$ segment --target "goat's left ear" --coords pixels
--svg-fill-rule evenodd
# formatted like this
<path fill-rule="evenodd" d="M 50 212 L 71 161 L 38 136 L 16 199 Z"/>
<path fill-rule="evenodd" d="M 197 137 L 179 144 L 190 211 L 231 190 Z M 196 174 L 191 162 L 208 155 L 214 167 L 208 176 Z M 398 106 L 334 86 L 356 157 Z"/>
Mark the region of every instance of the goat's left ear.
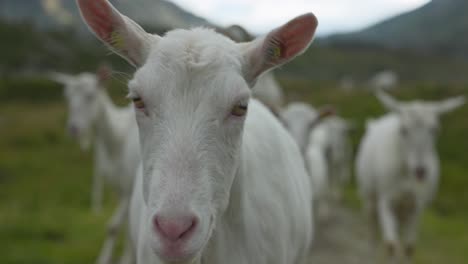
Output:
<path fill-rule="evenodd" d="M 460 107 L 465 104 L 466 100 L 465 96 L 459 96 L 451 98 L 450 98 L 434 104 L 435 111 L 439 114 L 444 114 L 452 111 L 459 107 Z"/>
<path fill-rule="evenodd" d="M 243 50 L 244 58 L 243 74 L 249 84 L 253 84 L 262 73 L 281 65 L 291 60 L 305 51 L 312 41 L 318 24 L 317 18 L 312 13 L 308 13 L 294 19 L 282 26 L 272 31 L 266 36 L 244 44 L 240 44 Z"/>
<path fill-rule="evenodd" d="M 136 67 L 142 66 L 145 62 L 150 52 L 152 44 L 160 37 L 146 33 L 138 24 L 129 18 L 121 14 L 118 10 L 114 8 L 108 0 L 76 0 L 82 17 L 92 32 L 113 51 L 124 58 L 131 64 Z"/>

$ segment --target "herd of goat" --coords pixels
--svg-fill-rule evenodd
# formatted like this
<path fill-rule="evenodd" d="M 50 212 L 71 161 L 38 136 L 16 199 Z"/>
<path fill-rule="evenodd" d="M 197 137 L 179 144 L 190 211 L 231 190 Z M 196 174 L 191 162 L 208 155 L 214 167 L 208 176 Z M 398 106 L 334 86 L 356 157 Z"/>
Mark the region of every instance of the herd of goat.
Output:
<path fill-rule="evenodd" d="M 104 70 L 95 74 L 85 73 L 75 76 L 59 73 L 50 75 L 54 80 L 64 85 L 69 110 L 68 131 L 79 140 L 81 148 L 87 148 L 93 143 L 95 168 L 92 192 L 92 208 L 98 212 L 101 208 L 103 179 L 118 192 L 119 204 L 109 223 L 107 237 L 97 260 L 98 264 L 112 264 L 119 232 L 124 229 L 128 235 L 120 263 L 172 263 L 235 264 L 244 263 L 267 264 L 306 263 L 314 239 L 314 222 L 331 214 L 330 202 L 339 199 L 343 186 L 350 178 L 352 153 L 348 137 L 349 125 L 329 108 L 316 109 L 305 103 L 289 103 L 285 108 L 282 92 L 270 70 L 289 61 L 306 50 L 313 38 L 318 22 L 313 14 L 302 15 L 260 38 L 252 39 L 239 28 L 174 30 L 163 36 L 148 34 L 139 25 L 120 13 L 106 0 L 76 0 L 83 18 L 93 33 L 113 51 L 125 59 L 137 69 L 129 85 L 130 107 L 117 107 L 110 98 L 103 84 L 110 74 Z M 434 196 L 438 185 L 439 165 L 435 144 L 439 116 L 464 104 L 464 96 L 437 102 L 399 102 L 379 89 L 375 95 L 390 112 L 384 116 L 367 122 L 365 134 L 358 149 L 356 161 L 357 184 L 374 239 L 380 234 L 388 249 L 389 260 L 395 264 L 410 261 L 417 234 L 419 219 L 423 210 Z"/>

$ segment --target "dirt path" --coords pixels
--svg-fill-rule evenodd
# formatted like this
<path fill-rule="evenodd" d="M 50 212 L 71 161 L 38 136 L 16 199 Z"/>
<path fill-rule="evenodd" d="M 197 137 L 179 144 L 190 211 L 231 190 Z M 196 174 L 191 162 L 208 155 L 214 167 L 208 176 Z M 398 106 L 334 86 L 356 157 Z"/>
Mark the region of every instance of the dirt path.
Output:
<path fill-rule="evenodd" d="M 368 232 L 363 219 L 356 213 L 348 209 L 343 208 L 335 209 L 332 216 L 326 221 L 320 221 L 316 226 L 316 230 L 314 246 L 310 258 L 310 263 L 317 264 L 373 264 L 369 255 Z"/>

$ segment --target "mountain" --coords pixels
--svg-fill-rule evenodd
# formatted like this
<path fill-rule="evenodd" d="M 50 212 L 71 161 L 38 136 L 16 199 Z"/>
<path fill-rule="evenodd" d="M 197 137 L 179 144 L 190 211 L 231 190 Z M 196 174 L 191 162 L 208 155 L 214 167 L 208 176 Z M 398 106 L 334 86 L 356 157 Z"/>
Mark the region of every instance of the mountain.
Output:
<path fill-rule="evenodd" d="M 432 0 L 431 2 L 416 10 L 394 17 L 363 30 L 354 33 L 334 35 L 325 40 L 327 43 L 344 44 L 360 44 L 381 46 L 387 48 L 411 50 L 426 53 L 430 53 L 454 55 L 468 57 L 468 17 L 466 13 L 468 10 L 468 0 Z"/>
<path fill-rule="evenodd" d="M 108 51 L 90 33 L 80 17 L 75 0 L 0 0 L 0 34 L 2 38 L 0 45 L 0 80 L 3 76 L 19 74 L 33 74 L 49 69 L 58 69 L 71 72 L 93 69 L 102 61 L 109 62 L 118 69 L 123 70 L 127 69 L 126 64 L 116 56 L 108 56 Z M 139 23 L 149 32 L 160 34 L 174 27 L 183 28 L 199 25 L 211 25 L 208 21 L 198 17 L 165 0 L 110 0 L 118 9 Z"/>
<path fill-rule="evenodd" d="M 0 0 L 0 19 L 11 23 L 26 22 L 32 23 L 40 29 L 53 30 L 71 27 L 76 27 L 82 30 L 84 29 L 84 25 L 79 15 L 75 0 Z M 186 11 L 171 2 L 164 0 L 110 0 L 120 11 L 146 27 L 153 29 L 186 28 L 192 26 L 205 25 L 209 25 L 209 22 Z"/>

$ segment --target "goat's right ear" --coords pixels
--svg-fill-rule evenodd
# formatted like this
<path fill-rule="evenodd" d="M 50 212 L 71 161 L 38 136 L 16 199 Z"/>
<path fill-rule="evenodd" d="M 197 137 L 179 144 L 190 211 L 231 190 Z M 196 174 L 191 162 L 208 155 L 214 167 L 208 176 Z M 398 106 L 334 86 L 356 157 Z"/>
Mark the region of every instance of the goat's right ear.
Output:
<path fill-rule="evenodd" d="M 400 103 L 395 99 L 389 95 L 385 92 L 380 89 L 379 88 L 376 92 L 376 96 L 385 108 L 390 111 L 397 112 L 399 111 Z"/>
<path fill-rule="evenodd" d="M 48 78 L 58 83 L 62 84 L 66 84 L 70 82 L 71 82 L 72 78 L 73 77 L 67 74 L 56 72 L 50 72 L 48 73 L 47 74 Z"/>
<path fill-rule="evenodd" d="M 248 43 L 240 44 L 243 50 L 244 62 L 243 71 L 244 77 L 248 83 L 252 85 L 261 74 L 265 72 L 288 62 L 305 51 L 313 40 L 318 23 L 317 19 L 311 12 L 295 18 L 284 25 L 270 32 L 267 36 L 260 38 Z"/>
<path fill-rule="evenodd" d="M 76 0 L 82 16 L 84 20 L 92 32 L 113 51 L 121 56 L 131 64 L 136 67 L 142 66 L 145 62 L 150 52 L 151 47 L 155 40 L 160 37 L 146 33 L 137 23 L 120 13 L 110 4 L 108 0 Z"/>
<path fill-rule="evenodd" d="M 433 103 L 435 111 L 439 114 L 444 114 L 452 111 L 462 106 L 466 103 L 466 99 L 465 96 L 457 96 L 455 97 L 443 100 L 441 102 Z"/>

